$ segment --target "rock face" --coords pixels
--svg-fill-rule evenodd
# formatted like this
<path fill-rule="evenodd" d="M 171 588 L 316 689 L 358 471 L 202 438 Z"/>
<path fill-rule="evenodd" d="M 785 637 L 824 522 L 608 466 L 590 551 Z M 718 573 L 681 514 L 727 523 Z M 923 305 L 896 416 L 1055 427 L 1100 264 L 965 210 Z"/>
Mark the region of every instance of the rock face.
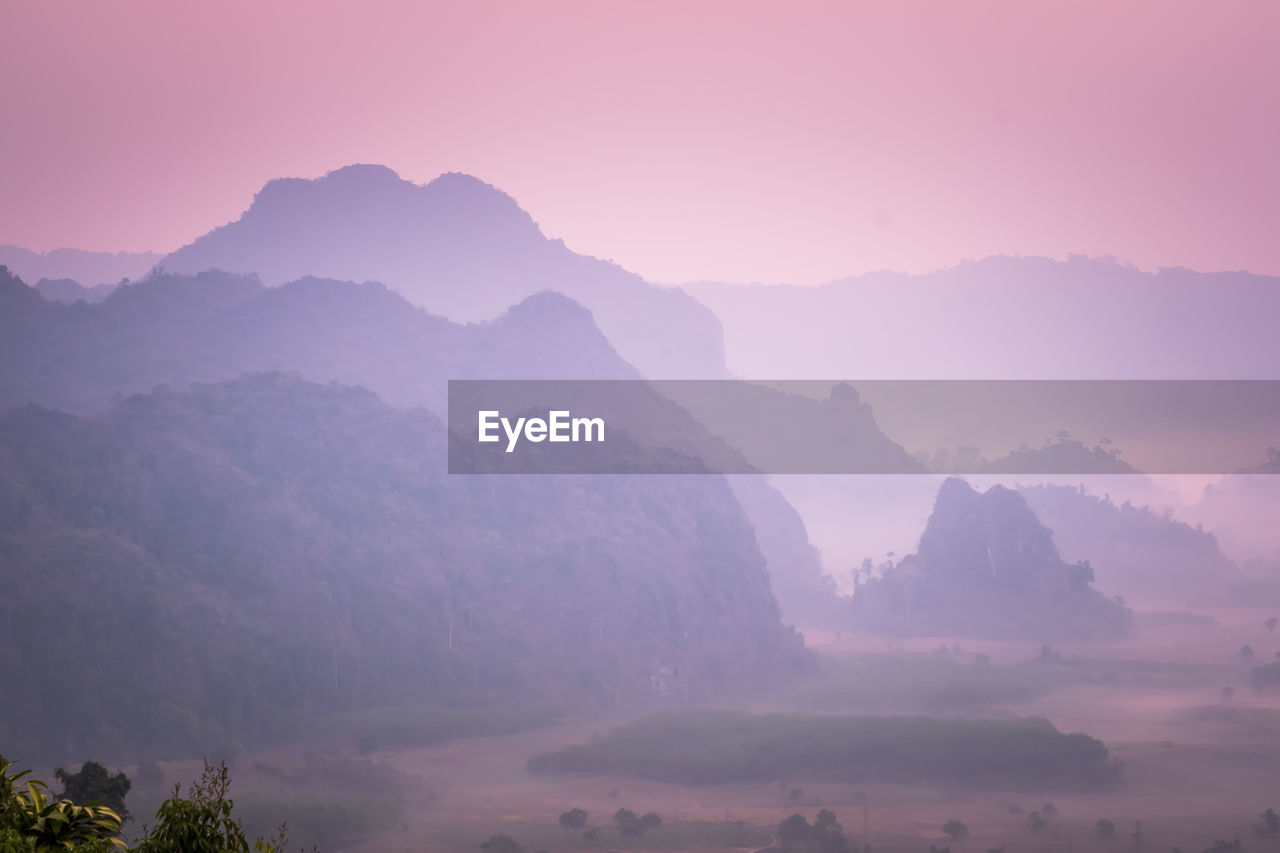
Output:
<path fill-rule="evenodd" d="M 860 586 L 854 600 L 857 618 L 869 627 L 911 633 L 1037 640 L 1092 639 L 1123 635 L 1129 629 L 1130 611 L 1093 588 L 1093 573 L 1088 561 L 1072 564 L 1063 561 L 1054 545 L 1052 532 L 1042 524 L 1019 493 L 997 485 L 981 494 L 959 478 L 951 478 L 943 483 L 916 553 Z"/>
<path fill-rule="evenodd" d="M 609 262 L 571 252 L 561 241 L 547 239 L 534 221 L 511 197 L 474 177 L 446 173 L 423 187 L 406 181 L 384 166 L 359 165 L 342 168 L 316 180 L 282 179 L 267 183 L 240 219 L 216 229 L 165 257 L 158 266 L 169 272 L 196 274 L 212 269 L 257 274 L 266 285 L 279 285 L 308 276 L 383 283 L 425 309 L 462 323 L 491 319 L 527 296 L 547 289 L 564 293 L 588 308 L 611 343 L 648 378 L 717 378 L 725 375 L 721 327 L 713 312 L 681 290 L 655 286 Z"/>

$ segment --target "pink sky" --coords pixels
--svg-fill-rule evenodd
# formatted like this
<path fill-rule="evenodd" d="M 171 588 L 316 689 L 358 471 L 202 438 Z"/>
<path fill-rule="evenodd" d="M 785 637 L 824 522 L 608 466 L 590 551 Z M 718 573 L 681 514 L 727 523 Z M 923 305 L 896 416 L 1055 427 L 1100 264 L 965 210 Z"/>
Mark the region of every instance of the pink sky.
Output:
<path fill-rule="evenodd" d="M 511 193 L 551 235 L 659 281 L 704 279 L 816 282 L 880 267 L 921 271 L 988 254 L 1112 254 L 1146 268 L 1170 265 L 1280 273 L 1280 6 L 1274 2 L 893 2 L 877 3 L 609 2 L 555 3 L 145 2 L 49 0 L 7 4 L 0 14 L 0 199 L 0 241 L 36 249 L 169 250 L 239 215 L 264 181 L 277 176 L 315 176 L 352 162 L 378 162 L 422 183 L 445 171 L 468 171 Z"/>

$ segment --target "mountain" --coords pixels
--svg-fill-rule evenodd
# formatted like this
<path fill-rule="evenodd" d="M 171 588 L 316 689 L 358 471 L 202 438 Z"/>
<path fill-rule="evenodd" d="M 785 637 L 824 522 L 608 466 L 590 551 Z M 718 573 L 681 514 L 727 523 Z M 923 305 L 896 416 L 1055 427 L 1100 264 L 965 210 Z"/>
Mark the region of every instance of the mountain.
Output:
<path fill-rule="evenodd" d="M 992 379 L 1277 378 L 1280 347 L 1272 322 L 1280 305 L 1280 278 L 1241 272 L 1200 273 L 1178 268 L 1149 273 L 1106 259 L 1073 257 L 1066 261 L 1001 255 L 922 275 L 880 272 L 834 281 L 823 286 L 747 285 L 702 282 L 683 286 L 716 313 L 723 325 L 727 364 L 732 373 L 754 379 L 787 379 L 817 375 L 849 379 Z"/>
<path fill-rule="evenodd" d="M 40 278 L 33 287 L 49 301 L 72 303 L 82 300 L 89 302 L 98 302 L 105 298 L 117 285 L 102 284 L 91 287 L 86 287 L 69 278 L 56 279 Z"/>
<path fill-rule="evenodd" d="M 52 304 L 0 268 L 0 411 L 29 403 L 81 414 L 95 413 L 119 398 L 163 386 L 182 389 L 195 382 L 217 382 L 260 371 L 295 371 L 312 382 L 360 385 L 398 406 L 424 406 L 444 417 L 446 380 L 471 378 L 584 379 L 636 379 L 640 374 L 610 346 L 586 309 L 558 293 L 536 293 L 490 322 L 461 325 L 430 314 L 382 286 L 309 278 L 270 289 L 253 277 L 211 271 L 194 276 L 158 275 L 119 288 L 99 304 Z M 788 622 L 808 625 L 829 615 L 828 587 L 798 514 L 762 477 L 734 477 L 734 489 L 749 510 Z M 699 455 L 716 450 L 710 436 L 679 408 L 661 397 L 627 394 L 629 405 L 678 425 L 668 432 L 689 442 L 680 449 Z"/>
<path fill-rule="evenodd" d="M 1051 531 L 1042 524 L 1021 494 L 997 485 L 980 494 L 961 478 L 950 478 L 943 482 L 916 552 L 860 585 L 854 597 L 855 613 L 860 624 L 912 633 L 1035 640 L 1094 639 L 1119 636 L 1129 631 L 1131 613 L 1093 588 L 1093 572 L 1088 561 L 1068 565 L 1058 554 Z"/>
<path fill-rule="evenodd" d="M 1089 447 L 1082 442 L 1063 437 L 1037 448 L 1021 447 L 998 459 L 990 461 L 979 461 L 967 466 L 963 463 L 957 464 L 957 473 L 1010 474 L 1127 475 L 1140 473 L 1134 467 L 1122 460 L 1119 449 L 1097 445 Z"/>
<path fill-rule="evenodd" d="M 1225 600 L 1232 585 L 1241 579 L 1236 564 L 1222 552 L 1213 534 L 1175 519 L 1171 511 L 1157 512 L 1147 506 L 1138 507 L 1126 501 L 1116 505 L 1109 497 L 1089 493 L 1083 486 L 1039 485 L 1017 489 L 1040 520 L 1053 530 L 1055 543 L 1065 559 L 1089 558 L 1099 585 L 1132 603 L 1150 606 L 1185 606 Z"/>
<path fill-rule="evenodd" d="M 218 228 L 163 258 L 158 265 L 167 272 L 194 274 L 213 269 L 256 274 L 268 285 L 279 285 L 308 276 L 383 283 L 416 304 L 456 321 L 488 320 L 530 295 L 547 289 L 566 294 L 586 307 L 621 354 L 649 378 L 712 378 L 724 375 L 721 333 L 716 315 L 681 290 L 657 287 L 611 263 L 571 252 L 561 241 L 546 238 L 532 218 L 508 195 L 473 177 L 452 172 L 423 185 L 412 184 L 383 166 L 355 165 L 333 171 L 318 179 L 279 179 L 267 183 L 238 220 Z"/>
<path fill-rule="evenodd" d="M 149 390 L 162 383 L 184 388 L 193 382 L 226 380 L 247 372 L 295 370 L 314 381 L 365 385 L 390 402 L 443 410 L 446 381 L 451 378 L 637 378 L 639 374 L 618 355 L 596 327 L 589 312 L 569 299 L 554 293 L 535 294 L 491 322 L 463 326 L 416 308 L 383 286 L 309 278 L 272 289 L 253 277 L 211 271 L 194 276 L 158 275 L 118 288 L 99 304 L 49 304 L 19 280 L 0 274 L 0 338 L 0 410 L 29 402 L 80 413 L 96 411 L 116 397 Z"/>
<path fill-rule="evenodd" d="M 142 278 L 163 256 L 150 252 L 99 252 L 62 248 L 45 253 L 39 253 L 11 245 L 0 245 L 0 265 L 7 266 L 12 273 L 30 282 L 46 278 L 52 280 L 68 279 L 89 287 L 104 284 L 114 284 L 123 279 Z"/>
<path fill-rule="evenodd" d="M 8 687 L 0 751 L 52 757 L 90 752 L 117 760 L 145 753 L 176 755 L 287 736 L 307 721 L 328 714 L 395 705 L 487 707 L 496 702 L 556 700 L 585 711 L 691 701 L 804 664 L 802 641 L 782 626 L 749 522 L 722 477 L 449 477 L 443 470 L 445 426 L 425 409 L 393 409 L 364 389 L 310 383 L 284 374 L 259 374 L 227 382 L 129 397 L 90 419 L 28 405 L 0 418 L 0 627 L 0 676 Z"/>

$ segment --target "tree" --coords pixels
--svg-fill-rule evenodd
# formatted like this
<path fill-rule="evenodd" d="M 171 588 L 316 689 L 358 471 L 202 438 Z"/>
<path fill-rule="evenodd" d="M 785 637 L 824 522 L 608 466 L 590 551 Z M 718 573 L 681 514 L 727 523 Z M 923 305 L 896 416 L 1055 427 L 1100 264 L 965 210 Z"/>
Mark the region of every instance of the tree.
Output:
<path fill-rule="evenodd" d="M 1052 818 L 1058 816 L 1058 811 L 1056 807 L 1051 801 L 1043 805 L 1040 811 L 1043 816 L 1047 818 Z"/>
<path fill-rule="evenodd" d="M 1249 659 L 1254 659 L 1255 653 L 1251 646 L 1246 644 L 1247 645 L 1242 646 L 1239 653 L 1242 658 Z"/>
<path fill-rule="evenodd" d="M 580 829 L 585 826 L 588 818 L 588 814 L 585 810 L 576 807 L 571 810 L 563 813 L 559 816 L 559 826 L 570 829 Z"/>
<path fill-rule="evenodd" d="M 1109 839 L 1114 836 L 1115 828 L 1115 824 L 1109 820 L 1104 818 L 1098 820 L 1095 825 L 1095 831 L 1098 836 L 1103 839 Z"/>
<path fill-rule="evenodd" d="M 131 787 L 131 782 L 122 771 L 112 776 L 106 767 L 95 761 L 85 761 L 78 772 L 68 773 L 62 766 L 55 769 L 55 777 L 63 784 L 62 798 L 76 803 L 92 805 L 99 804 L 114 810 L 123 820 L 129 820 L 131 816 L 125 806 L 125 799 Z"/>
<path fill-rule="evenodd" d="M 1257 829 L 1259 835 L 1272 836 L 1280 835 L 1280 816 L 1273 808 L 1269 808 L 1259 816 L 1261 822 Z"/>
<path fill-rule="evenodd" d="M 17 784 L 29 771 L 10 774 L 11 762 L 0 755 L 0 850 L 8 852 L 61 849 L 99 852 L 116 849 L 127 850 L 121 835 L 123 820 L 108 806 L 79 805 L 64 799 L 54 799 L 48 796 L 46 784 L 34 780 L 26 782 L 24 790 L 17 790 Z"/>
<path fill-rule="evenodd" d="M 1034 833 L 1039 833 L 1045 830 L 1047 826 L 1047 820 L 1043 817 L 1039 811 L 1033 811 L 1028 814 L 1028 823 L 1030 830 Z"/>
<path fill-rule="evenodd" d="M 776 831 L 777 839 L 784 848 L 804 842 L 808 840 L 812 828 L 808 821 L 803 815 L 796 813 L 783 820 Z"/>
<path fill-rule="evenodd" d="M 850 849 L 849 843 L 843 834 L 843 829 L 836 816 L 831 810 L 823 808 L 817 815 L 809 835 L 810 843 L 817 848 L 818 853 L 849 853 Z"/>
<path fill-rule="evenodd" d="M 1068 566 L 1068 579 L 1070 584 L 1077 589 L 1082 589 L 1087 587 L 1095 581 L 1095 573 L 1088 559 L 1080 562 Z"/>
<path fill-rule="evenodd" d="M 643 824 L 638 816 L 631 810 L 625 808 L 621 808 L 614 814 L 613 819 L 618 825 L 620 832 L 624 835 L 631 835 L 636 836 L 643 835 L 648 827 Z"/>
<path fill-rule="evenodd" d="M 654 812 L 650 812 L 643 815 L 639 818 L 639 822 L 646 830 L 655 828 L 661 825 L 662 821 L 661 817 Z"/>
<path fill-rule="evenodd" d="M 486 850 L 490 853 L 524 853 L 524 847 L 508 834 L 498 833 L 493 835 L 485 842 L 480 845 L 482 849 Z"/>
<path fill-rule="evenodd" d="M 224 762 L 215 767 L 205 760 L 200 781 L 191 784 L 187 798 L 182 797 L 181 786 L 175 784 L 172 796 L 161 805 L 156 814 L 157 824 L 137 847 L 138 853 L 256 853 L 277 853 L 286 843 L 284 826 L 269 840 L 258 839 L 251 847 L 240 821 L 232 816 L 233 803 L 228 797 L 230 784 L 228 767 Z"/>
<path fill-rule="evenodd" d="M 963 839 L 969 835 L 969 830 L 966 824 L 959 820 L 954 818 L 947 821 L 942 828 L 943 832 L 955 840 Z"/>
<path fill-rule="evenodd" d="M 1266 619 L 1264 623 L 1265 626 L 1269 632 L 1273 632 L 1276 627 L 1280 622 L 1274 615 Z"/>

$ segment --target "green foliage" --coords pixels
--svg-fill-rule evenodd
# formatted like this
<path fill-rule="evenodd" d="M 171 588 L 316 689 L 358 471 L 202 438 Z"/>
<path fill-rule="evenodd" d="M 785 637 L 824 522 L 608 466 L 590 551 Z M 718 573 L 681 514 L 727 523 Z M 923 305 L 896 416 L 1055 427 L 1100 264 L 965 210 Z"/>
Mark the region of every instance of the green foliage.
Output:
<path fill-rule="evenodd" d="M 0 755 L 0 843 L 15 850 L 36 851 L 71 850 L 102 851 L 114 849 L 127 849 L 121 835 L 123 820 L 115 811 L 105 806 L 76 804 L 68 800 L 50 797 L 46 785 L 38 781 L 28 781 L 19 789 L 18 782 L 28 775 L 28 771 L 10 773 L 12 763 Z"/>
<path fill-rule="evenodd" d="M 533 773 L 620 773 L 639 777 L 698 784 L 777 778 L 778 774 L 829 773 L 848 779 L 872 778 L 891 781 L 944 780 L 980 785 L 1035 784 L 1074 788 L 1101 788 L 1117 782 L 1120 768 L 1109 763 L 1106 746 L 1084 734 L 1061 734 L 1046 719 L 980 720 L 914 717 L 851 717 L 707 711 L 666 712 L 630 722 L 592 742 L 534 756 L 527 765 Z"/>
<path fill-rule="evenodd" d="M 105 766 L 95 761 L 85 761 L 79 771 L 70 773 L 60 766 L 55 771 L 55 776 L 63 785 L 62 798 L 79 803 L 104 805 L 113 810 L 124 820 L 129 820 L 131 816 L 125 806 L 125 799 L 131 787 L 131 782 L 123 772 L 111 775 Z"/>
<path fill-rule="evenodd" d="M 230 785 L 229 771 L 225 763 L 215 767 L 205 760 L 201 779 L 192 784 L 186 797 L 181 797 L 181 787 L 176 784 L 172 796 L 162 804 L 157 812 L 157 824 L 136 848 L 139 853 L 277 853 L 285 844 L 284 828 L 271 840 L 260 839 L 250 846 L 240 821 L 233 816 L 233 801 L 228 797 Z"/>

